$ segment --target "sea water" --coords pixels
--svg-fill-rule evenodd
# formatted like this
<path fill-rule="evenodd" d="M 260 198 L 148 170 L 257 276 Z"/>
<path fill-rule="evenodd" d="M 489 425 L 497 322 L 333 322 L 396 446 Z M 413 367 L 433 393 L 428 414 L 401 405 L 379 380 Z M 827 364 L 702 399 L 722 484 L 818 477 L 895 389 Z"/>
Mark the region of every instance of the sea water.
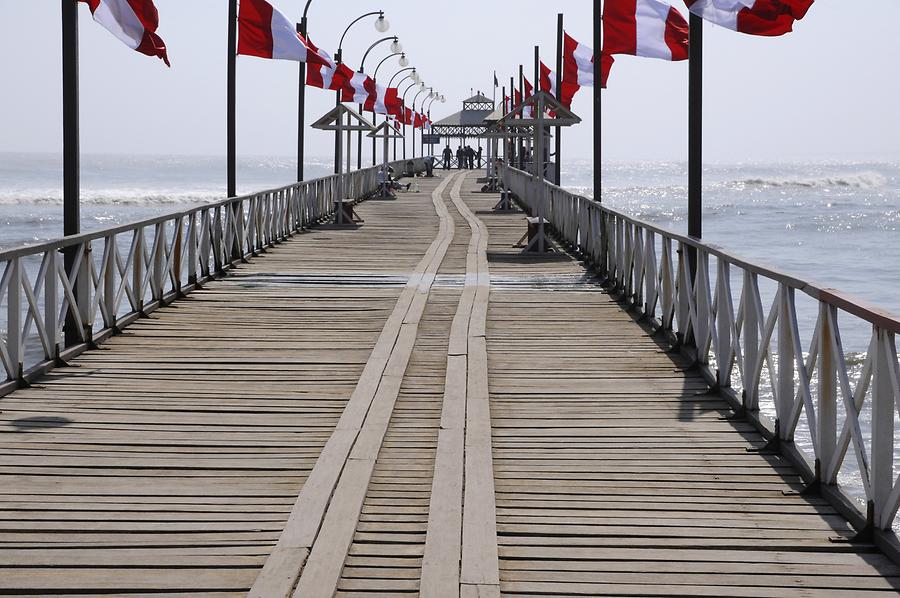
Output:
<path fill-rule="evenodd" d="M 752 261 L 845 291 L 896 313 L 900 313 L 900 161 L 876 161 L 710 164 L 704 168 L 703 203 L 703 238 Z M 85 155 L 82 160 L 82 230 L 88 232 L 224 199 L 225 161 L 219 157 Z M 0 250 L 57 238 L 62 233 L 61 158 L 57 155 L 0 153 Z M 606 206 L 684 234 L 687 215 L 686 163 L 680 162 L 610 162 L 603 164 L 601 199 Z M 292 158 L 254 157 L 238 161 L 238 192 L 245 193 L 282 186 L 295 181 L 296 163 Z M 859 376 L 872 328 L 852 317 L 841 316 L 841 331 L 852 377 Z M 590 161 L 567 160 L 562 171 L 562 185 L 578 193 L 593 197 L 593 173 Z M 798 292 L 797 307 L 803 346 L 807 349 L 817 313 L 817 303 Z M 851 455 L 839 480 L 858 498 L 863 489 Z M 308 160 L 305 178 L 329 175 L 333 167 L 330 158 Z M 797 431 L 797 444 L 811 455 L 811 440 L 804 420 Z M 771 390 L 763 384 L 760 407 L 766 414 L 773 415 Z M 766 311 L 770 308 L 774 288 L 761 281 Z M 862 425 L 868 437 L 869 408 L 862 411 Z M 0 310 L 0 329 L 5 329 L 5 309 Z M 738 302 L 740 285 L 733 287 Z"/>

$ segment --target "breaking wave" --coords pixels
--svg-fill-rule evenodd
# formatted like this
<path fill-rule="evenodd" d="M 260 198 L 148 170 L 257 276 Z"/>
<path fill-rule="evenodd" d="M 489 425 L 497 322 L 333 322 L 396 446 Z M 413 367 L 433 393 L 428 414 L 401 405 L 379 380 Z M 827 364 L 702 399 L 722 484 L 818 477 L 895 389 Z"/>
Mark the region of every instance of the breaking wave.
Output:
<path fill-rule="evenodd" d="M 877 188 L 885 185 L 888 181 L 884 176 L 875 172 L 864 172 L 856 174 L 814 178 L 753 178 L 737 181 L 738 185 L 753 187 L 798 187 L 811 188 L 840 187 L 862 189 Z"/>
<path fill-rule="evenodd" d="M 214 190 L 176 191 L 168 191 L 137 189 L 110 189 L 106 190 L 84 190 L 81 195 L 82 205 L 113 206 L 135 206 L 198 205 L 224 199 L 224 193 Z M 7 191 L 0 192 L 0 205 L 62 205 L 62 194 L 54 190 L 30 190 L 25 192 Z"/>

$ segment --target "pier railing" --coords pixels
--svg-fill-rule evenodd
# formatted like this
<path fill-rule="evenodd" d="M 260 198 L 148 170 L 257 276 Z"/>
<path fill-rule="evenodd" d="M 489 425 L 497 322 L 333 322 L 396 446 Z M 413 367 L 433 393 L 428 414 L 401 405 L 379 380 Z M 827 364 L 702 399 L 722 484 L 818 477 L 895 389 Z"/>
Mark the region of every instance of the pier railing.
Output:
<path fill-rule="evenodd" d="M 0 382 L 0 396 L 98 342 L 159 307 L 166 304 L 227 271 L 233 265 L 293 235 L 296 231 L 331 218 L 339 189 L 344 198 L 359 199 L 378 190 L 378 166 L 341 175 L 335 175 L 226 200 L 125 225 L 0 252 L 0 309 L 5 308 L 6 330 L 0 337 L 0 372 L 5 373 L 5 382 Z M 422 159 L 413 162 L 417 173 L 425 169 Z M 405 162 L 392 164 L 399 173 L 405 170 Z"/>
<path fill-rule="evenodd" d="M 711 385 L 731 397 L 739 411 L 772 436 L 771 448 L 778 448 L 798 464 L 809 482 L 828 494 L 860 529 L 891 530 L 900 504 L 900 482 L 893 467 L 898 438 L 895 423 L 900 405 L 900 368 L 895 337 L 900 330 L 900 318 L 839 291 L 742 259 L 720 247 L 647 223 L 546 182 L 536 183 L 530 174 L 513 168 L 503 169 L 504 183 L 528 210 L 544 213 L 560 238 L 592 264 L 609 284 L 636 313 L 689 350 Z M 862 320 L 872 331 L 861 368 L 842 345 L 840 320 Z M 865 514 L 838 486 L 838 474 L 848 465 L 859 474 L 867 505 Z M 809 297 L 819 306 L 814 325 L 806 323 L 803 337 L 795 303 L 798 293 Z M 759 414 L 762 391 L 773 404 L 772 419 Z M 794 442 L 801 419 L 809 438 L 808 449 Z M 761 284 L 770 291 L 771 306 L 764 305 Z M 800 338 L 810 339 L 805 347 Z"/>

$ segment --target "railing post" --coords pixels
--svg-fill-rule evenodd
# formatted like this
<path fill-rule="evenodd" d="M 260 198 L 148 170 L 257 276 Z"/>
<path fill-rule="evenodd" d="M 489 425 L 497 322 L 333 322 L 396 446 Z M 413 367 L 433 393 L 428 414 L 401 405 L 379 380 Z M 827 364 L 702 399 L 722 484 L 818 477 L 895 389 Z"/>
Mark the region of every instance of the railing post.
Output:
<path fill-rule="evenodd" d="M 718 368 L 717 381 L 720 387 L 727 388 L 731 386 L 730 376 L 732 357 L 732 326 L 733 314 L 731 310 L 733 306 L 730 288 L 730 266 L 726 260 L 720 257 L 717 260 L 717 276 L 716 323 L 717 345 L 718 352 L 717 357 L 717 364 Z"/>
<path fill-rule="evenodd" d="M 818 376 L 818 410 L 817 435 L 818 455 L 816 455 L 815 466 L 816 480 L 823 483 L 824 469 L 832 460 L 836 449 L 837 433 L 837 392 L 835 358 L 833 349 L 835 332 L 832 328 L 832 321 L 837 327 L 837 310 L 832 305 L 819 301 L 819 339 L 817 372 Z"/>
<path fill-rule="evenodd" d="M 104 303 L 106 315 L 104 324 L 106 328 L 115 328 L 117 320 L 116 289 L 117 259 L 117 248 L 115 234 L 106 238 L 106 258 L 104 266 L 103 286 Z"/>
<path fill-rule="evenodd" d="M 165 255 L 166 237 L 164 221 L 156 224 L 154 243 L 155 249 L 152 264 L 152 275 L 153 283 L 152 287 L 153 299 L 158 301 L 162 301 L 164 294 L 165 268 L 166 264 Z"/>
<path fill-rule="evenodd" d="M 184 220 L 182 216 L 175 220 L 175 227 L 172 254 L 172 263 L 174 286 L 173 290 L 180 295 L 182 288 L 182 263 L 183 241 L 183 232 Z"/>
<path fill-rule="evenodd" d="M 84 247 L 80 263 L 77 266 L 78 273 L 75 287 L 76 291 L 75 296 L 78 302 L 77 308 L 81 317 L 83 327 L 84 341 L 88 343 L 92 342 L 93 334 L 93 323 L 92 294 L 93 288 L 91 270 L 93 266 L 92 257 L 92 241 L 84 241 Z"/>
<path fill-rule="evenodd" d="M 778 361 L 778 379 L 776 397 L 776 414 L 780 440 L 788 440 L 790 435 L 789 425 L 787 419 L 791 409 L 795 393 L 794 377 L 795 369 L 792 339 L 791 311 L 790 307 L 794 289 L 783 283 L 779 283 L 780 288 L 779 292 L 778 337 L 777 341 Z"/>
<path fill-rule="evenodd" d="M 10 363 L 14 371 L 10 373 L 10 378 L 20 380 L 23 375 L 23 347 L 21 335 L 22 331 L 21 311 L 22 303 L 22 269 L 21 258 L 15 257 L 9 262 L 10 274 L 7 291 L 8 302 L 7 325 L 7 346 Z"/>
<path fill-rule="evenodd" d="M 212 236 L 212 241 L 214 256 L 214 271 L 219 274 L 222 271 L 223 265 L 222 259 L 223 255 L 222 250 L 222 208 L 219 206 L 214 209 L 214 216 Z"/>
<path fill-rule="evenodd" d="M 197 281 L 198 237 L 197 232 L 197 215 L 193 211 L 188 217 L 188 271 L 188 285 L 195 285 Z"/>
<path fill-rule="evenodd" d="M 143 227 L 139 227 L 134 232 L 135 237 L 132 270 L 132 282 L 133 292 L 136 300 L 135 311 L 142 312 L 144 308 L 144 301 L 145 297 L 143 285 L 144 273 L 144 240 Z"/>
<path fill-rule="evenodd" d="M 744 360 L 743 369 L 744 374 L 743 387 L 743 407 L 749 411 L 758 411 L 758 396 L 759 380 L 754 373 L 759 356 L 759 328 L 762 315 L 759 311 L 759 297 L 757 275 L 745 269 L 743 276 L 743 305 L 744 313 L 742 333 L 743 341 L 743 356 Z"/>
<path fill-rule="evenodd" d="M 871 475 L 874 525 L 881 529 L 891 529 L 892 505 L 888 504 L 895 480 L 893 468 L 894 456 L 894 432 L 895 402 L 894 387 L 891 370 L 897 371 L 897 359 L 894 334 L 882 329 L 874 328 L 873 333 L 876 338 L 874 368 L 872 386 L 872 446 Z"/>
<path fill-rule="evenodd" d="M 59 330 L 58 313 L 59 309 L 58 296 L 58 289 L 60 260 L 60 253 L 55 250 L 49 250 L 47 256 L 48 261 L 44 292 L 44 318 L 45 328 L 49 337 L 49 343 L 52 353 L 46 357 L 54 360 L 59 358 Z"/>

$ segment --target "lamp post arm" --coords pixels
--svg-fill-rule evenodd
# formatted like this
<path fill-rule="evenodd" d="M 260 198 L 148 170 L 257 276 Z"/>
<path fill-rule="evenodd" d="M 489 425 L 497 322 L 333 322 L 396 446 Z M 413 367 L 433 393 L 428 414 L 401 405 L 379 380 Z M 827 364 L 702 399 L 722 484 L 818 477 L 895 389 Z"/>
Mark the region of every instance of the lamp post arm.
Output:
<path fill-rule="evenodd" d="M 342 34 L 338 48 L 338 55 L 341 52 L 344 40 L 347 34 L 352 27 L 354 25 L 358 22 L 367 17 L 376 15 L 383 16 L 383 11 L 372 11 L 374 12 L 369 12 L 362 15 L 357 18 L 350 23 Z"/>
<path fill-rule="evenodd" d="M 412 82 L 406 89 L 402 95 L 402 100 L 405 106 L 405 100 L 406 96 L 411 89 L 417 85 L 419 84 L 415 82 Z"/>
<path fill-rule="evenodd" d="M 312 2 L 312 0 L 307 0 L 303 13 L 303 19 L 306 19 L 308 11 Z"/>
<path fill-rule="evenodd" d="M 409 71 L 414 71 L 417 69 L 414 67 L 407 67 L 398 71 L 392 76 L 388 85 L 389 89 L 393 84 L 393 82 L 396 77 L 404 72 Z M 398 87 L 405 79 L 410 77 L 412 75 L 408 75 L 404 78 L 398 82 Z"/>
<path fill-rule="evenodd" d="M 360 67 L 359 71 L 364 73 L 364 65 L 367 58 L 370 52 L 377 46 L 387 41 L 393 41 L 397 42 L 398 38 L 395 36 L 389 36 L 378 40 L 372 44 L 370 46 L 366 51 L 363 56 Z"/>
<path fill-rule="evenodd" d="M 380 61 L 374 70 L 372 77 L 373 79 L 377 79 L 377 74 L 381 66 L 389 59 L 395 56 L 399 56 L 403 54 L 403 52 L 397 52 L 388 55 Z"/>

